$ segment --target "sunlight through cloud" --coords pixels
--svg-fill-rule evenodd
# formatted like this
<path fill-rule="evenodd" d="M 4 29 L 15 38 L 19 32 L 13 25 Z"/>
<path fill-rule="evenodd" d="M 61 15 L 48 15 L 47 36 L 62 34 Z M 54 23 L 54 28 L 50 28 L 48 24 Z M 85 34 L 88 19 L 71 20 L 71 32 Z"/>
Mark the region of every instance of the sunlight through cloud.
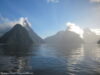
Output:
<path fill-rule="evenodd" d="M 66 23 L 66 24 L 68 28 L 68 30 L 76 33 L 80 35 L 81 38 L 83 38 L 83 33 L 84 33 L 83 29 L 80 28 L 80 27 L 73 23 L 69 22 Z"/>

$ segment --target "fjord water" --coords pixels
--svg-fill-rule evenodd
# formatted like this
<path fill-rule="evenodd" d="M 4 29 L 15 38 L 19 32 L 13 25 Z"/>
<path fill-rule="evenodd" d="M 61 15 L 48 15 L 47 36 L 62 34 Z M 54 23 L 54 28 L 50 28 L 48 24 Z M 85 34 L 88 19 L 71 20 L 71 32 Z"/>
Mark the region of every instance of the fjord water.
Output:
<path fill-rule="evenodd" d="M 33 46 L 25 48 L 21 48 L 5 46 L 0 46 L 0 72 L 30 72 L 35 74 L 33 75 L 100 75 L 100 46 L 96 44 L 87 44 L 83 45 L 83 44 L 79 46 L 75 47 L 76 46 L 72 47 L 68 48 L 68 47 L 63 48 L 59 47 L 55 47 L 45 44 L 38 46 Z"/>

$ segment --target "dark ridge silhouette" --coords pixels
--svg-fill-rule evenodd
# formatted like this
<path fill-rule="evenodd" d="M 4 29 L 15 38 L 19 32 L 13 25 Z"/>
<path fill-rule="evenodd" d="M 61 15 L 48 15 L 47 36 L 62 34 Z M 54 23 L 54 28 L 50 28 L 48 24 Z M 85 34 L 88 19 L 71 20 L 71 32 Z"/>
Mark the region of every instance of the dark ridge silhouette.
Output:
<path fill-rule="evenodd" d="M 7 45 L 19 45 L 20 46 L 21 45 L 26 46 L 32 44 L 34 42 L 30 37 L 27 30 L 21 25 L 20 24 L 16 24 L 12 29 L 3 35 L 0 39 L 0 43 L 3 43 Z"/>

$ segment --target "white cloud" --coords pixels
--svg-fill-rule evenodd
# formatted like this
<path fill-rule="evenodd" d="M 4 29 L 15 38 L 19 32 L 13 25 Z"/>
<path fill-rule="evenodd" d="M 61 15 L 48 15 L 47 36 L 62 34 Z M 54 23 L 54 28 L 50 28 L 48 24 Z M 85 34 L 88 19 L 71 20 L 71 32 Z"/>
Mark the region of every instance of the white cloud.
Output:
<path fill-rule="evenodd" d="M 48 3 L 59 3 L 60 0 L 47 0 Z"/>
<path fill-rule="evenodd" d="M 28 18 L 20 17 L 22 18 L 20 18 L 18 23 L 22 25 L 23 26 L 27 25 L 27 23 L 30 27 L 31 25 L 31 24 L 28 20 Z"/>
<path fill-rule="evenodd" d="M 0 31 L 4 30 L 5 29 L 13 27 L 17 22 L 16 21 L 12 21 L 7 18 L 0 15 Z"/>
<path fill-rule="evenodd" d="M 69 22 L 65 24 L 67 25 L 69 31 L 75 32 L 75 33 L 79 34 L 82 39 L 83 37 L 83 33 L 84 33 L 83 29 L 80 28 L 80 27 L 73 23 Z"/>
<path fill-rule="evenodd" d="M 7 18 L 3 18 L 5 17 L 0 16 L 0 20 L 1 24 L 3 22 L 9 22 L 9 19 Z"/>
<path fill-rule="evenodd" d="M 97 35 L 100 35 L 100 29 L 89 29 Z"/>
<path fill-rule="evenodd" d="M 12 27 L 17 24 L 22 24 L 20 25 L 24 26 L 28 24 L 30 26 L 31 26 L 30 21 L 29 23 L 28 19 L 23 17 L 19 18 L 19 20 L 15 20 L 11 21 L 10 19 L 0 16 L 0 28 L 8 27 Z"/>
<path fill-rule="evenodd" d="M 90 0 L 90 2 L 100 3 L 100 0 Z"/>

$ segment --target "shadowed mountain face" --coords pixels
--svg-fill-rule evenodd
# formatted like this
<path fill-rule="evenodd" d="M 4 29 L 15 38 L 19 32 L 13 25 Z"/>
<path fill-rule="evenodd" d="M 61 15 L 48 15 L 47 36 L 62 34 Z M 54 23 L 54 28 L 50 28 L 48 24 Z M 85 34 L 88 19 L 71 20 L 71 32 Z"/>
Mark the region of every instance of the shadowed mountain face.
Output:
<path fill-rule="evenodd" d="M 43 39 L 36 34 L 31 28 L 28 24 L 26 20 L 25 20 L 24 24 L 25 22 L 25 28 L 29 33 L 30 38 L 36 43 L 34 44 L 37 44 L 44 43 Z"/>
<path fill-rule="evenodd" d="M 4 43 L 10 45 L 19 45 L 20 46 L 21 45 L 26 46 L 33 43 L 33 41 L 30 37 L 27 30 L 21 25 L 20 24 L 16 24 L 12 29 L 3 35 L 0 39 L 0 43 Z"/>

